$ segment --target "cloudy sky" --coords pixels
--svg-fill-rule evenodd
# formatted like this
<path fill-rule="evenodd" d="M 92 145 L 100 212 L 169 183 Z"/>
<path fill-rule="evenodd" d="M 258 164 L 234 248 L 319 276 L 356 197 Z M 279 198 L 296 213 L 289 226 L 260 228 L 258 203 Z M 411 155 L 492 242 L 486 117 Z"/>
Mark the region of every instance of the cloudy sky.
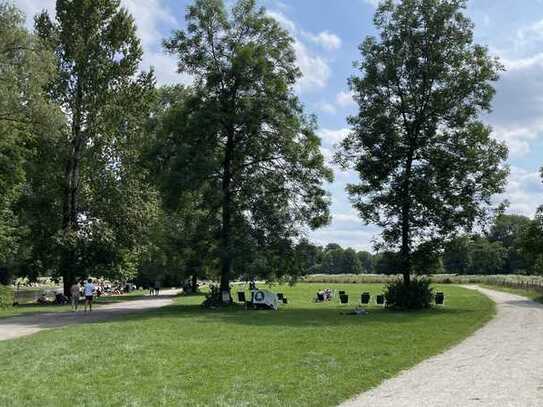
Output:
<path fill-rule="evenodd" d="M 507 70 L 498 82 L 493 112 L 483 119 L 493 127 L 495 137 L 506 142 L 510 149 L 511 174 L 506 192 L 496 200 L 507 199 L 512 203 L 508 212 L 532 216 L 539 205 L 543 204 L 543 185 L 538 175 L 538 168 L 543 165 L 543 0 L 470 0 L 467 12 L 476 25 L 476 40 L 489 48 L 492 54 L 500 57 Z M 335 145 L 348 131 L 345 118 L 356 110 L 346 84 L 348 77 L 354 73 L 352 63 L 359 58 L 358 46 L 365 36 L 375 34 L 372 18 L 377 0 L 260 0 L 270 13 L 294 36 L 298 63 L 304 75 L 296 88 L 308 111 L 318 115 L 324 153 L 329 157 Z M 154 67 L 160 83 L 187 82 L 187 78 L 175 73 L 175 60 L 161 51 L 161 40 L 171 34 L 172 30 L 184 27 L 184 16 L 189 0 L 121 0 L 134 16 L 146 52 L 142 68 Z M 310 235 L 314 241 L 323 244 L 334 242 L 359 249 L 370 249 L 378 231 L 375 227 L 363 225 L 352 209 L 344 190 L 347 183 L 356 181 L 355 175 L 336 171 L 336 181 L 329 187 L 333 200 L 333 224 Z M 26 12 L 30 26 L 32 15 L 44 8 L 54 13 L 54 0 L 15 0 L 15 4 Z"/>

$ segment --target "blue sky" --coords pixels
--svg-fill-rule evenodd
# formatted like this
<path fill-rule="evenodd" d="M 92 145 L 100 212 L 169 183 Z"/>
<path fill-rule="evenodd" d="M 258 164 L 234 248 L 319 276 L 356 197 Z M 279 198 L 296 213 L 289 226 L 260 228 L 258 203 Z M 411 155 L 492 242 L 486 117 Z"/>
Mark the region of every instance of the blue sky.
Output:
<path fill-rule="evenodd" d="M 538 206 L 543 204 L 543 187 L 537 171 L 543 164 L 543 0 L 470 0 L 467 12 L 476 25 L 475 32 L 476 41 L 487 46 L 492 54 L 499 57 L 507 69 L 496 86 L 497 91 L 493 112 L 482 119 L 494 128 L 495 137 L 506 142 L 510 149 L 511 174 L 506 192 L 496 198 L 496 202 L 507 199 L 512 203 L 508 212 L 532 216 Z M 330 157 L 334 145 L 348 132 L 346 116 L 354 112 L 355 108 L 347 88 L 347 78 L 354 73 L 353 62 L 359 59 L 358 46 L 365 36 L 375 34 L 372 19 L 377 0 L 260 0 L 260 3 L 294 36 L 298 62 L 304 76 L 297 87 L 297 92 L 305 105 L 307 111 L 318 115 L 325 156 Z M 161 51 L 161 40 L 169 36 L 173 29 L 184 28 L 184 16 L 189 0 L 121 0 L 134 16 L 145 50 L 143 69 L 154 66 L 159 83 L 188 82 L 189 78 L 176 74 L 174 59 Z M 310 233 L 311 239 L 320 244 L 334 242 L 359 249 L 370 249 L 379 229 L 361 224 L 352 208 L 344 190 L 346 183 L 356 181 L 355 174 L 336 171 L 336 181 L 329 187 L 333 201 L 332 212 L 334 219 L 330 226 Z M 54 12 L 54 0 L 15 0 L 16 4 L 30 17 L 44 7 Z"/>

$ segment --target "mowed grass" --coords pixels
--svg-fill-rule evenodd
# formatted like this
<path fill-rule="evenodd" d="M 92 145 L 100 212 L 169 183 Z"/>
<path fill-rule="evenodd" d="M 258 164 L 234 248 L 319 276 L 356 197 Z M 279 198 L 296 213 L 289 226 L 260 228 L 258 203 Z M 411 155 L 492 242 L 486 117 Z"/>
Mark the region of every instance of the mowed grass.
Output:
<path fill-rule="evenodd" d="M 327 285 L 336 290 L 344 289 L 350 296 L 349 306 L 332 303 L 315 304 L 312 300 L 316 291 L 325 286 L 317 284 L 299 284 L 293 287 L 274 287 L 274 291 L 284 293 L 290 301 L 277 312 L 244 310 L 240 308 L 225 310 L 203 310 L 199 305 L 203 297 L 195 296 L 181 297 L 171 306 L 110 322 L 73 326 L 0 343 L 0 405 L 13 406 L 256 406 L 332 406 L 389 378 L 460 341 L 489 320 L 494 313 L 494 303 L 475 291 L 449 285 L 436 287 L 446 295 L 446 306 L 426 311 L 403 313 L 386 311 L 375 305 L 369 307 L 369 314 L 364 316 L 341 315 L 353 307 L 364 290 L 374 295 L 382 291 L 382 285 Z"/>
<path fill-rule="evenodd" d="M 71 304 L 60 305 L 54 304 L 37 304 L 35 301 L 30 303 L 25 303 L 5 309 L 0 309 L 0 318 L 16 316 L 27 314 L 61 312 L 72 312 Z M 115 296 L 107 296 L 95 297 L 93 308 L 97 308 L 103 305 L 127 301 L 143 299 L 148 291 L 144 290 L 137 290 L 129 293 Z M 80 311 L 84 311 L 84 297 L 82 296 L 79 303 Z"/>

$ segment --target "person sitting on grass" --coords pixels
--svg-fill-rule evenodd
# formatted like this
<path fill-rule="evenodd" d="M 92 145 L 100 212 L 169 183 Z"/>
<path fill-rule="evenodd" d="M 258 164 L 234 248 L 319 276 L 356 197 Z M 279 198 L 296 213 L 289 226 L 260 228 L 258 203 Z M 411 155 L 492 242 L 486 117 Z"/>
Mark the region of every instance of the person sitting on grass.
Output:
<path fill-rule="evenodd" d="M 78 283 L 74 282 L 70 289 L 71 297 L 72 311 L 73 311 L 77 312 L 79 303 L 80 295 L 80 287 Z"/>
<path fill-rule="evenodd" d="M 323 302 L 325 299 L 325 294 L 324 290 L 319 290 L 316 297 L 315 302 Z"/>
<path fill-rule="evenodd" d="M 46 296 L 46 295 L 44 291 L 37 300 L 36 300 L 38 304 L 44 305 L 49 303 L 49 301 Z"/>
<path fill-rule="evenodd" d="M 332 290 L 330 288 L 326 288 L 324 291 L 324 299 L 327 301 L 331 301 L 332 299 Z"/>
<path fill-rule="evenodd" d="M 85 303 L 85 307 L 84 309 L 86 313 L 87 311 L 87 304 L 89 307 L 89 312 L 93 312 L 92 311 L 93 296 L 95 288 L 94 284 L 92 284 L 92 280 L 90 277 L 84 287 Z"/>

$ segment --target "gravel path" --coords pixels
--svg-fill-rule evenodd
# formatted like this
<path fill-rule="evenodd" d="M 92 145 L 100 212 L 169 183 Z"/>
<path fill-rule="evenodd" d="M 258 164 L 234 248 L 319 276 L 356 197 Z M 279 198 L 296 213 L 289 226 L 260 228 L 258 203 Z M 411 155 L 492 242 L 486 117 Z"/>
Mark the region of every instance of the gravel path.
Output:
<path fill-rule="evenodd" d="M 91 312 L 83 313 L 83 305 L 80 304 L 81 308 L 79 312 L 38 313 L 29 315 L 11 317 L 0 319 L 0 340 L 5 340 L 30 335 L 45 329 L 57 328 L 73 324 L 105 321 L 120 315 L 130 314 L 161 307 L 168 305 L 172 302 L 173 296 L 177 294 L 180 290 L 165 290 L 160 296 L 145 298 L 146 299 L 128 301 L 104 305 L 100 305 Z"/>
<path fill-rule="evenodd" d="M 453 407 L 543 407 L 543 305 L 528 300 L 519 296 L 473 286 L 469 287 L 480 291 L 497 303 L 497 314 L 494 319 L 460 344 L 437 356 L 429 359 L 391 379 L 384 382 L 378 387 L 342 404 L 341 407 L 424 407 L 428 406 Z"/>

